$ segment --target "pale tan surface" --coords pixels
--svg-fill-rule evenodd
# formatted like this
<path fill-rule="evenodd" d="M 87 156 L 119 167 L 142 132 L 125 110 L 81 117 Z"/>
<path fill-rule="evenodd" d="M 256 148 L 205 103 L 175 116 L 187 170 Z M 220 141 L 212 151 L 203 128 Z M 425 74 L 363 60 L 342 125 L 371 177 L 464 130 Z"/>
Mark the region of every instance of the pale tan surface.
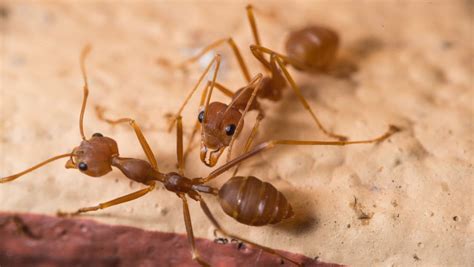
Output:
<path fill-rule="evenodd" d="M 292 72 L 324 123 L 339 133 L 347 134 L 354 139 L 374 136 L 384 131 L 389 123 L 400 125 L 405 130 L 382 144 L 340 148 L 330 147 L 280 148 L 255 158 L 242 169 L 242 174 L 252 174 L 272 183 L 287 195 L 298 215 L 296 222 L 273 227 L 249 227 L 240 225 L 224 215 L 213 199 L 207 200 L 226 228 L 260 243 L 333 262 L 362 266 L 452 265 L 467 266 L 474 262 L 473 135 L 474 96 L 473 83 L 473 38 L 472 1 L 437 1 L 426 3 L 367 1 L 357 4 L 302 1 L 295 5 L 257 3 L 259 9 L 269 8 L 266 15 L 257 15 L 263 43 L 281 51 L 285 34 L 289 30 L 312 22 L 330 25 L 341 33 L 343 39 L 342 54 L 350 56 L 359 66 L 359 71 L 349 80 Z M 144 157 L 132 131 L 124 126 L 113 128 L 97 120 L 93 112 L 93 105 L 105 105 L 110 116 L 131 116 L 141 124 L 157 156 L 161 170 L 172 171 L 175 163 L 175 136 L 166 132 L 165 113 L 175 111 L 200 72 L 196 65 L 187 76 L 155 63 L 157 57 L 183 59 L 198 48 L 218 38 L 232 35 L 243 50 L 247 61 L 251 61 L 246 47 L 252 39 L 245 17 L 245 2 L 213 5 L 163 3 L 122 5 L 96 2 L 84 5 L 56 4 L 38 4 L 12 1 L 5 4 L 10 14 L 0 19 L 2 42 L 1 54 L 0 175 L 4 176 L 21 170 L 53 155 L 70 151 L 80 140 L 77 123 L 82 93 L 78 57 L 83 44 L 90 41 L 94 47 L 88 61 L 91 91 L 85 122 L 86 135 L 99 131 L 118 140 L 122 156 Z M 0 185 L 0 210 L 54 214 L 58 209 L 71 210 L 105 201 L 141 188 L 139 184 L 131 184 L 117 171 L 99 179 L 89 178 L 76 171 L 63 169 L 64 159 L 11 183 Z M 90 215 L 99 221 L 136 226 L 156 230 L 185 233 L 180 201 L 171 193 L 160 188 L 142 199 Z M 288 99 L 276 104 L 268 103 L 268 117 L 262 126 L 259 141 L 277 137 L 308 139 L 324 138 L 288 90 Z M 235 89 L 242 85 L 242 79 L 229 50 L 223 48 L 224 68 L 220 80 Z M 213 238 L 213 229 L 195 203 L 191 203 L 193 222 L 197 236 Z M 204 175 L 209 171 L 199 163 L 196 152 L 187 163 L 188 176 Z M 184 119 L 188 133 L 197 116 L 195 104 L 186 110 Z M 372 219 L 364 221 L 358 219 L 359 214 L 352 206 L 355 197 Z M 216 181 L 221 185 L 228 177 L 228 173 Z M 258 65 L 252 60 L 252 71 L 258 71 Z"/>

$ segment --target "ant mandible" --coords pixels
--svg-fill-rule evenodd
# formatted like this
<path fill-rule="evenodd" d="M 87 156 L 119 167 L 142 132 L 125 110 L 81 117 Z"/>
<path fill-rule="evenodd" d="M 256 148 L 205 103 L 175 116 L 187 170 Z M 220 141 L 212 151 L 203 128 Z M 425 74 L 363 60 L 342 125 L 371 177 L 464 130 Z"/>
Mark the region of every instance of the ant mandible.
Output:
<path fill-rule="evenodd" d="M 157 182 L 161 182 L 167 190 L 176 193 L 182 201 L 184 220 L 193 258 L 204 267 L 209 265 L 200 258 L 196 248 L 195 243 L 188 204 L 188 197 L 199 202 L 200 206 L 205 214 L 217 230 L 228 237 L 240 240 L 284 259 L 297 265 L 301 264 L 268 247 L 263 246 L 232 234 L 223 229 L 212 214 L 200 193 L 216 196 L 223 211 L 239 222 L 250 226 L 259 226 L 277 223 L 289 218 L 293 215 L 292 207 L 283 194 L 272 185 L 253 176 L 233 176 L 218 189 L 205 184 L 245 160 L 255 155 L 278 145 L 343 145 L 361 143 L 366 141 L 336 141 L 332 142 L 318 141 L 275 140 L 266 142 L 256 146 L 250 151 L 232 160 L 213 171 L 207 177 L 189 178 L 184 175 L 183 144 L 183 129 L 181 116 L 177 118 L 177 148 L 178 172 L 163 173 L 159 171 L 156 159 L 139 126 L 133 119 L 127 118 L 112 120 L 104 118 L 102 112 L 98 116 L 109 124 L 127 123 L 132 127 L 144 151 L 148 161 L 132 158 L 121 157 L 115 140 L 98 133 L 93 134 L 91 138 L 87 139 L 84 133 L 83 121 L 89 90 L 85 67 L 85 59 L 92 47 L 86 46 L 81 53 L 80 62 L 84 82 L 83 91 L 83 99 L 79 119 L 79 127 L 82 140 L 78 147 L 74 148 L 71 153 L 58 155 L 14 175 L 0 178 L 0 184 L 10 182 L 49 163 L 62 158 L 69 158 L 64 167 L 71 169 L 77 169 L 84 174 L 93 177 L 103 176 L 112 171 L 112 167 L 117 167 L 127 178 L 148 186 L 143 189 L 94 206 L 81 208 L 73 212 L 64 212 L 58 211 L 58 216 L 71 216 L 107 208 L 140 198 L 154 189 Z"/>
<path fill-rule="evenodd" d="M 248 152 L 257 133 L 260 121 L 266 116 L 258 100 L 267 99 L 278 102 L 282 97 L 282 92 L 288 82 L 304 107 L 308 111 L 319 128 L 328 136 L 346 142 L 346 137 L 327 131 L 315 114 L 286 68 L 286 64 L 290 63 L 299 70 L 314 71 L 323 71 L 327 69 L 335 57 L 339 43 L 339 37 L 333 30 L 319 26 L 311 26 L 291 33 L 286 46 L 290 56 L 284 56 L 261 46 L 252 6 L 247 5 L 247 15 L 256 45 L 251 45 L 250 48 L 253 54 L 263 65 L 268 73 L 268 75 L 257 74 L 252 78 L 237 46 L 232 38 L 221 39 L 207 46 L 195 56 L 183 62 L 180 67 L 196 61 L 212 49 L 226 43 L 231 47 L 248 84 L 234 93 L 225 86 L 213 80 L 208 82 L 202 93 L 197 122 L 191 135 L 189 144 L 185 152 L 185 159 L 192 147 L 192 142 L 200 126 L 201 128 L 201 142 L 200 157 L 202 162 L 209 167 L 215 166 L 221 154 L 228 146 L 227 163 L 231 158 L 233 145 L 243 126 L 246 113 L 251 110 L 256 110 L 258 114 L 252 130 L 247 139 L 243 152 Z M 196 85 L 187 96 L 171 122 L 169 129 L 171 131 L 175 122 L 175 118 L 179 117 L 184 108 L 213 64 L 215 64 L 215 73 L 219 70 L 220 62 L 220 55 L 216 55 L 207 67 Z M 211 83 L 219 90 L 232 99 L 228 105 L 220 102 L 210 102 L 212 91 Z M 365 143 L 377 142 L 384 138 L 385 134 L 380 137 L 365 141 Z M 270 53 L 270 62 L 265 57 L 265 53 Z M 392 125 L 389 131 L 393 131 Z"/>

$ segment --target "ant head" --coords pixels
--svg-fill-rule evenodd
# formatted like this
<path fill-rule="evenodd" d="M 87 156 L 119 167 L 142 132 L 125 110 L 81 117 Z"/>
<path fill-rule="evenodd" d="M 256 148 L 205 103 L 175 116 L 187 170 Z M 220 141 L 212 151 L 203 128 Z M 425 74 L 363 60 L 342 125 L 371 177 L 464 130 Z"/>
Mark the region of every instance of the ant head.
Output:
<path fill-rule="evenodd" d="M 242 115 L 239 110 L 219 102 L 213 102 L 208 105 L 207 111 L 202 109 L 197 118 L 202 125 L 201 157 L 202 162 L 211 167 L 215 165 L 218 159 L 227 146 L 229 145 L 233 136 L 238 134 L 243 126 L 242 122 L 237 130 L 237 127 Z M 209 152 L 209 162 L 205 161 L 208 157 L 208 150 Z"/>
<path fill-rule="evenodd" d="M 336 32 L 328 28 L 320 26 L 310 26 L 290 33 L 286 42 L 286 48 L 288 56 L 300 64 L 293 64 L 294 67 L 298 69 L 312 71 L 319 71 L 327 69 L 334 60 L 339 46 L 339 37 Z"/>
<path fill-rule="evenodd" d="M 117 144 L 114 140 L 99 133 L 95 133 L 89 140 L 82 141 L 80 145 L 73 150 L 71 158 L 66 162 L 66 168 L 74 168 L 79 170 L 83 173 L 90 176 L 95 177 L 103 176 L 112 170 L 111 166 L 113 157 L 118 156 L 118 148 Z"/>

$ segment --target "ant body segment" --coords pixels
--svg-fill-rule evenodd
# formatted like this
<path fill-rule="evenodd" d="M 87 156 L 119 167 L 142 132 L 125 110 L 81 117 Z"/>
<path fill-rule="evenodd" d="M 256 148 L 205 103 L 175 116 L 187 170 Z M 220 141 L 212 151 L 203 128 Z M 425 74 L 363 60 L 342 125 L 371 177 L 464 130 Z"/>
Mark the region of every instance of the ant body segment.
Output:
<path fill-rule="evenodd" d="M 137 123 L 133 119 L 125 118 L 115 120 L 105 119 L 99 110 L 99 117 L 110 124 L 127 123 L 132 127 L 148 160 L 120 157 L 118 146 L 115 140 L 98 133 L 93 134 L 88 140 L 84 134 L 83 119 L 89 91 L 85 67 L 85 59 L 90 50 L 90 46 L 86 46 L 81 54 L 81 69 L 84 81 L 83 98 L 79 120 L 79 127 L 82 140 L 79 146 L 74 148 L 71 153 L 55 156 L 17 174 L 0 178 L 0 184 L 12 181 L 53 161 L 63 158 L 69 158 L 65 167 L 71 169 L 77 169 L 84 174 L 93 177 L 103 176 L 111 171 L 113 166 L 117 168 L 128 178 L 145 185 L 145 188 L 118 198 L 93 206 L 81 208 L 73 212 L 58 212 L 58 216 L 72 216 L 92 211 L 103 209 L 137 199 L 152 191 L 158 182 L 162 183 L 167 190 L 176 194 L 182 200 L 183 214 L 189 243 L 191 248 L 193 259 L 203 266 L 210 265 L 200 258 L 196 248 L 188 204 L 188 198 L 199 202 L 201 208 L 215 228 L 225 236 L 245 242 L 300 266 L 301 264 L 268 247 L 262 246 L 248 240 L 229 233 L 222 228 L 209 209 L 201 194 L 209 194 L 215 196 L 224 212 L 239 222 L 251 226 L 259 226 L 278 223 L 293 216 L 292 207 L 283 194 L 272 185 L 253 176 L 233 176 L 218 189 L 205 184 L 241 162 L 277 145 L 345 145 L 381 141 L 394 133 L 394 128 L 376 140 L 358 141 L 311 141 L 277 140 L 269 141 L 261 144 L 213 171 L 207 177 L 189 178 L 184 174 L 183 139 L 183 130 L 181 117 L 177 117 L 177 148 L 178 172 L 161 173 L 154 155 Z"/>

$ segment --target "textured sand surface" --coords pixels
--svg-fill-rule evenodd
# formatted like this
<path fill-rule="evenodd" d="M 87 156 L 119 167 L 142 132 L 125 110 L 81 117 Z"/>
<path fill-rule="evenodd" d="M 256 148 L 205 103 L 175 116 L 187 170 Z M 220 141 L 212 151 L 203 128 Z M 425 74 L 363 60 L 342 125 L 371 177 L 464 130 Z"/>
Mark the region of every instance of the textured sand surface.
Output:
<path fill-rule="evenodd" d="M 252 174 L 275 185 L 292 203 L 296 213 L 295 220 L 276 226 L 250 227 L 240 224 L 225 215 L 213 199 L 206 198 L 218 218 L 227 229 L 265 245 L 320 258 L 325 261 L 361 266 L 396 266 L 471 265 L 474 261 L 474 185 L 473 164 L 474 158 L 473 1 L 366 1 L 354 3 L 343 1 L 302 1 L 292 5 L 281 2 L 257 3 L 257 17 L 263 44 L 283 52 L 284 37 L 290 30 L 312 23 L 328 24 L 342 35 L 341 61 L 355 65 L 358 70 L 348 77 L 317 76 L 291 71 L 311 105 L 330 129 L 355 139 L 375 136 L 385 131 L 389 123 L 402 126 L 404 130 L 381 144 L 346 147 L 293 147 L 279 148 L 250 160 L 241 170 L 241 174 Z M 167 66 L 167 62 L 182 60 L 203 46 L 219 38 L 233 36 L 245 55 L 253 73 L 261 70 L 246 49 L 252 40 L 245 16 L 245 2 L 193 4 L 187 3 L 115 4 L 97 1 L 81 5 L 19 1 L 2 1 L 0 5 L 1 57 L 0 176 L 15 173 L 53 155 L 68 152 L 79 143 L 78 118 L 83 88 L 77 59 L 84 44 L 90 42 L 94 48 L 87 62 L 91 91 L 85 119 L 86 134 L 101 132 L 118 140 L 122 156 L 145 158 L 132 130 L 124 126 L 112 127 L 98 120 L 92 111 L 95 105 L 107 107 L 109 117 L 134 117 L 142 127 L 157 157 L 161 170 L 172 171 L 175 167 L 175 134 L 166 132 L 166 113 L 175 112 L 202 70 L 199 65 L 191 66 L 188 73 L 184 74 Z M 105 201 L 139 189 L 141 185 L 129 182 L 117 171 L 98 179 L 87 177 L 76 171 L 63 169 L 64 161 L 59 161 L 13 182 L 0 185 L 0 210 L 54 214 L 58 209 L 71 210 Z M 86 216 L 102 222 L 127 225 L 153 230 L 185 233 L 180 200 L 173 194 L 160 188 L 141 199 Z M 268 112 L 257 141 L 277 138 L 324 139 L 295 97 L 287 90 L 287 99 L 278 103 L 267 103 Z M 225 47 L 220 50 L 225 60 L 219 80 L 235 89 L 243 85 L 243 80 L 230 51 Z M 214 229 L 196 204 L 191 202 L 193 224 L 197 236 L 212 239 Z M 186 169 L 188 176 L 203 176 L 210 171 L 198 161 L 197 149 L 191 156 Z M 187 134 L 191 131 L 197 115 L 197 97 L 183 115 Z M 222 184 L 231 174 L 216 180 L 216 185 Z M 216 93 L 215 99 L 226 100 Z"/>

